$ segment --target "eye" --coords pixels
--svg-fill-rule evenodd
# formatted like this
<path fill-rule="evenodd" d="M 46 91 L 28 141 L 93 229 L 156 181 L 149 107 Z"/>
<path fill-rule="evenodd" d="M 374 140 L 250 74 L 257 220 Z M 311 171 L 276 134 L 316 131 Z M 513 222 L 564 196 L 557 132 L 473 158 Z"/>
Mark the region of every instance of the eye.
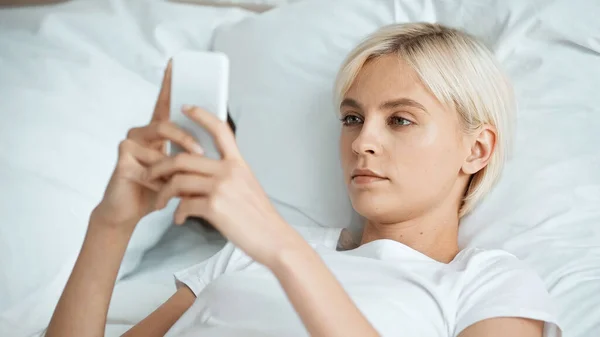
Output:
<path fill-rule="evenodd" d="M 408 126 L 413 124 L 413 122 L 405 118 L 397 116 L 393 116 L 389 119 L 388 123 L 393 126 Z"/>
<path fill-rule="evenodd" d="M 344 126 L 351 126 L 356 125 L 362 123 L 362 119 L 358 116 L 349 114 L 342 117 L 340 120 Z"/>

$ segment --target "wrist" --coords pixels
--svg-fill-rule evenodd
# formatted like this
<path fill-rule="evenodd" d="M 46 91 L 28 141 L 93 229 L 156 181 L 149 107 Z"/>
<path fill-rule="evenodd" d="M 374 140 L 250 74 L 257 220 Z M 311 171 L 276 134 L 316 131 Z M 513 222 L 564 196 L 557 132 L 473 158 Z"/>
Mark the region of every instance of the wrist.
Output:
<path fill-rule="evenodd" d="M 142 219 L 117 219 L 107 212 L 102 209 L 102 204 L 99 204 L 92 212 L 90 216 L 89 225 L 90 229 L 98 229 L 109 232 L 113 232 L 119 235 L 130 236 L 135 228 L 136 224 Z"/>
<path fill-rule="evenodd" d="M 282 244 L 280 249 L 274 254 L 269 267 L 274 274 L 279 277 L 279 276 L 286 275 L 293 272 L 295 268 L 304 263 L 311 263 L 315 258 L 319 258 L 315 250 L 298 234 L 296 239 L 287 241 L 285 244 Z"/>
<path fill-rule="evenodd" d="M 87 247 L 89 249 L 98 249 L 98 247 L 102 247 L 100 250 L 104 251 L 108 259 L 111 255 L 121 258 L 127 248 L 132 235 L 133 231 L 126 231 L 118 227 L 108 226 L 104 223 L 90 221 L 83 243 L 83 247 Z"/>

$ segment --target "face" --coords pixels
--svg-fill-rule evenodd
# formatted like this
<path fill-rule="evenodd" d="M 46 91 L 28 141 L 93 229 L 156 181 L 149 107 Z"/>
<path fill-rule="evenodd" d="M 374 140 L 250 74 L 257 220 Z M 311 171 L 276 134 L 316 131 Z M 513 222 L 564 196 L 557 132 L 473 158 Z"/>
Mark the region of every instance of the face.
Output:
<path fill-rule="evenodd" d="M 342 122 L 340 145 L 342 164 L 350 198 L 354 209 L 366 219 L 384 224 L 402 222 L 422 215 L 433 209 L 451 204 L 458 209 L 469 175 L 464 169 L 473 154 L 473 141 L 465 135 L 461 128 L 459 117 L 455 110 L 444 106 L 422 84 L 415 71 L 397 56 L 389 55 L 380 57 L 366 63 L 345 96 L 340 107 L 340 118 Z"/>

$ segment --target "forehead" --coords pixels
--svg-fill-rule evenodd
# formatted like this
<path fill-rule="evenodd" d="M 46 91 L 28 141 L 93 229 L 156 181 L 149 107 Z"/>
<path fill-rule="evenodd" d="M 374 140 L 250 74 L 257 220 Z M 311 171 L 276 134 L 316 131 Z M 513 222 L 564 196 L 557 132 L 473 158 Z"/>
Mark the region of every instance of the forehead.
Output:
<path fill-rule="evenodd" d="M 439 103 L 435 97 L 422 82 L 417 73 L 406 61 L 395 55 L 385 55 L 369 61 L 363 66 L 345 96 L 356 100 L 367 105 L 374 104 L 386 100 L 402 98 L 410 98 L 417 101 L 423 105 Z"/>

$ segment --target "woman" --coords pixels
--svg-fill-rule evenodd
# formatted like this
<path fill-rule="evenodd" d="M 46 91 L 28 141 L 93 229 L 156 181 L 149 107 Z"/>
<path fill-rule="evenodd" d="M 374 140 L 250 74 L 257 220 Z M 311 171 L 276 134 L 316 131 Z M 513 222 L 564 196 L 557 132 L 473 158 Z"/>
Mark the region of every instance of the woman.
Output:
<path fill-rule="evenodd" d="M 532 337 L 554 332 L 559 336 L 548 295 L 541 280 L 514 256 L 498 250 L 458 249 L 458 223 L 491 188 L 501 171 L 510 135 L 511 114 L 515 108 L 511 89 L 488 49 L 465 33 L 438 25 L 418 23 L 386 26 L 363 41 L 349 56 L 339 72 L 336 89 L 341 125 L 340 149 L 344 174 L 353 208 L 366 219 L 360 244 L 345 251 L 335 251 L 339 229 L 294 229 L 278 215 L 238 151 L 230 128 L 197 107 L 183 107 L 184 113 L 213 134 L 224 159 L 215 161 L 204 157 L 199 143 L 169 122 L 170 66 L 166 71 L 162 88 L 150 125 L 132 129 L 119 147 L 119 160 L 103 198 L 91 215 L 89 227 L 80 255 L 47 330 L 46 336 L 102 336 L 115 279 L 129 238 L 139 220 L 153 210 L 163 208 L 172 197 L 182 198 L 174 217 L 179 225 L 189 216 L 205 217 L 231 242 L 210 260 L 177 274 L 178 289 L 172 297 L 124 336 L 247 336 L 442 336 L 515 336 Z M 189 152 L 172 158 L 165 155 L 165 141 L 177 142 Z"/>

